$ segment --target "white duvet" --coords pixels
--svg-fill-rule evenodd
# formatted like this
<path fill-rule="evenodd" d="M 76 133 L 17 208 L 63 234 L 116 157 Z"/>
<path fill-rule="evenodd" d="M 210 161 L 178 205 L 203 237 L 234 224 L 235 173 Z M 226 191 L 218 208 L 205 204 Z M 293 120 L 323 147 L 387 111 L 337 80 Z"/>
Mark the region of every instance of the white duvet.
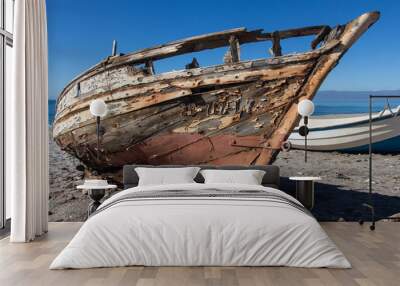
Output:
<path fill-rule="evenodd" d="M 293 206 L 278 201 L 255 198 L 215 197 L 150 198 L 146 199 L 117 201 L 123 197 L 135 192 L 179 190 L 187 190 L 205 192 L 210 189 L 221 191 L 259 190 L 278 195 L 298 204 L 295 199 L 278 190 L 255 185 L 207 184 L 179 184 L 180 185 L 144 186 L 124 190 L 105 201 L 100 207 L 100 211 L 88 219 L 68 245 L 51 264 L 49 269 L 105 267 L 136 265 L 155 266 L 272 266 L 317 267 L 349 268 L 350 264 L 313 217 Z"/>

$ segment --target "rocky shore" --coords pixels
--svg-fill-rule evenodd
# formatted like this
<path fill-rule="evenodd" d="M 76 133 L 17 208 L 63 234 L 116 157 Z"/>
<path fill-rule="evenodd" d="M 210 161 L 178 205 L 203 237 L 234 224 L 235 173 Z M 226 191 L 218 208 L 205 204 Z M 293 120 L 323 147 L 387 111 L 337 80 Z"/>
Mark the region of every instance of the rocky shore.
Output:
<path fill-rule="evenodd" d="M 293 176 L 319 176 L 323 179 L 316 184 L 316 202 L 315 207 L 312 211 L 318 220 L 325 221 L 351 221 L 358 220 L 363 213 L 368 219 L 368 213 L 362 206 L 368 199 L 368 154 L 349 154 L 317 152 L 309 152 L 307 165 L 304 161 L 304 151 L 293 150 L 286 153 L 281 152 L 275 164 L 281 168 L 282 184 L 281 188 L 289 193 L 294 193 L 295 184 L 287 178 Z M 80 164 L 78 160 L 64 152 L 50 139 L 49 153 L 50 181 L 50 198 L 49 221 L 85 221 L 87 208 L 90 201 L 87 195 L 76 189 L 76 186 L 82 182 L 83 173 L 75 168 Z M 392 216 L 400 213 L 400 156 L 396 155 L 373 155 L 373 189 L 375 193 L 373 197 L 376 207 L 376 216 L 381 219 Z"/>
<path fill-rule="evenodd" d="M 50 185 L 49 204 L 49 221 L 81 221 L 85 220 L 87 207 L 90 200 L 88 199 L 87 195 L 76 189 L 76 187 L 81 181 L 83 177 L 83 172 L 76 170 L 76 166 L 79 165 L 79 161 L 65 152 L 61 151 L 55 142 L 50 137 L 49 148 L 49 181 Z"/>

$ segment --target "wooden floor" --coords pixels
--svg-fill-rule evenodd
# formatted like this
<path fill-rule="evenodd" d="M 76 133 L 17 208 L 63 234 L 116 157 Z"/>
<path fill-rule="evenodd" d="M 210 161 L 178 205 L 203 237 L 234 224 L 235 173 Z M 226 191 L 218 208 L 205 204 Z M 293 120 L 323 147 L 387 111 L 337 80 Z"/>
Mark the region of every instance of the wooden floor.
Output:
<path fill-rule="evenodd" d="M 78 270 L 48 270 L 48 266 L 54 258 L 58 254 L 80 227 L 81 223 L 50 223 L 49 233 L 41 239 L 28 244 L 10 244 L 7 237 L 0 241 L 0 286 L 35 285 L 66 285 L 70 286 L 81 285 L 165 285 L 169 286 L 188 285 L 253 285 L 257 286 L 266 285 L 361 285 L 381 285 L 385 286 L 400 285 L 400 223 L 386 222 L 378 223 L 376 231 L 372 232 L 368 229 L 368 225 L 360 226 L 356 223 L 322 223 L 324 228 L 352 263 L 353 268 L 348 270 L 334 269 L 311 269 L 280 267 L 133 267 Z"/>

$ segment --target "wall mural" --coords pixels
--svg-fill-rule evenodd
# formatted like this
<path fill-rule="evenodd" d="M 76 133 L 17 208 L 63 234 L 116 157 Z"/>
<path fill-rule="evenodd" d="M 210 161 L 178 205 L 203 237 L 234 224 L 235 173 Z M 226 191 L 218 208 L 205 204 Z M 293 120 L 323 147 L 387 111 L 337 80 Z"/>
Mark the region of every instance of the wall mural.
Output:
<path fill-rule="evenodd" d="M 112 186 L 95 198 L 103 200 L 121 190 L 122 167 L 126 164 L 188 164 L 233 165 L 272 164 L 281 168 L 281 189 L 295 196 L 296 182 L 292 177 L 317 177 L 315 187 L 315 205 L 311 212 L 320 221 L 358 221 L 362 213 L 370 215 L 363 204 L 369 201 L 369 152 L 369 95 L 399 95 L 396 78 L 388 77 L 387 58 L 394 54 L 395 45 L 380 45 L 385 30 L 390 30 L 387 11 L 378 25 L 372 25 L 380 16 L 379 12 L 366 13 L 343 25 L 335 25 L 337 19 L 351 20 L 356 15 L 348 9 L 327 9 L 326 21 L 333 24 L 275 31 L 289 23 L 312 23 L 316 12 L 307 7 L 293 17 L 285 11 L 276 10 L 275 18 L 266 18 L 263 12 L 257 18 L 243 19 L 241 11 L 235 12 L 238 22 L 231 22 L 234 17 L 222 6 L 206 11 L 218 15 L 217 23 L 193 22 L 187 27 L 180 21 L 163 26 L 172 18 L 181 19 L 182 11 L 174 10 L 175 16 L 163 13 L 157 17 L 157 26 L 138 29 L 137 23 L 147 23 L 147 15 L 138 14 L 134 30 L 121 19 L 129 19 L 131 10 L 99 3 L 94 14 L 92 5 L 70 1 L 49 1 L 49 27 L 58 27 L 49 30 L 49 85 L 51 97 L 49 101 L 50 143 L 50 198 L 49 221 L 83 221 L 96 202 L 93 194 L 99 193 L 77 188 L 87 179 L 105 179 Z M 375 101 L 373 108 L 373 186 L 376 218 L 398 217 L 400 184 L 397 168 L 400 149 L 399 100 Z M 273 28 L 268 31 L 240 28 L 168 42 L 178 38 L 192 35 L 193 31 L 208 32 L 224 29 L 238 23 L 259 23 Z M 357 40 L 356 46 L 343 59 L 337 70 L 333 70 L 347 51 Z M 111 15 L 116 20 L 104 22 L 100 20 Z M 377 9 L 372 4 L 359 11 Z M 120 49 L 115 41 L 110 54 L 112 39 L 118 39 Z M 151 47 L 161 41 L 168 44 Z M 304 152 L 306 139 L 308 152 Z M 137 9 L 137 2 L 130 9 Z M 358 40 L 372 26 L 369 32 Z"/>

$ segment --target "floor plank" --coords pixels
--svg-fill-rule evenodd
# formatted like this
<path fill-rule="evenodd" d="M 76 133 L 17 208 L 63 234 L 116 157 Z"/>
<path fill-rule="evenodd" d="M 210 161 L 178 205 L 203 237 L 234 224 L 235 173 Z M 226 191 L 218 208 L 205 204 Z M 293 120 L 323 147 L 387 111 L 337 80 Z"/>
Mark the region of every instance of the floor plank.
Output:
<path fill-rule="evenodd" d="M 0 286 L 35 285 L 97 285 L 176 286 L 184 285 L 205 286 L 223 285 L 232 286 L 299 285 L 309 286 L 328 285 L 383 286 L 399 285 L 398 276 L 400 272 L 400 223 L 383 222 L 378 223 L 376 231 L 372 232 L 368 229 L 368 225 L 360 226 L 356 223 L 334 222 L 321 224 L 331 238 L 345 254 L 352 264 L 353 269 L 315 269 L 280 267 L 129 267 L 75 270 L 62 270 L 52 271 L 48 270 L 49 264 L 80 228 L 81 223 L 49 223 L 49 233 L 29 244 L 10 244 L 7 238 L 0 240 Z"/>

